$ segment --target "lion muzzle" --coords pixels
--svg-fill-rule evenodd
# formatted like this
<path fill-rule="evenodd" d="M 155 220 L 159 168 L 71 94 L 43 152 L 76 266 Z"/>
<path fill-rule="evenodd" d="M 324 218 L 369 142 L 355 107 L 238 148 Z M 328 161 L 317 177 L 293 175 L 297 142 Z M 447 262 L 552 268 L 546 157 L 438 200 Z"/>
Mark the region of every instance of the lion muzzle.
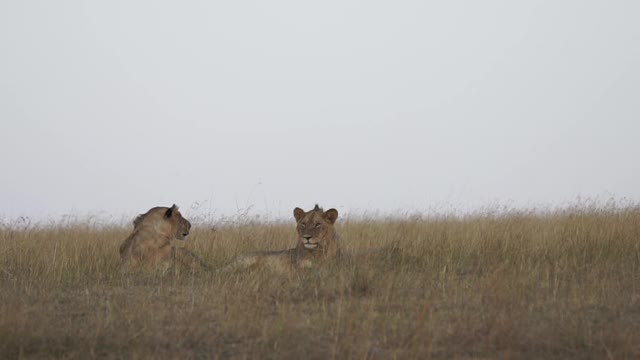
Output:
<path fill-rule="evenodd" d="M 313 249 L 317 247 L 319 243 L 315 242 L 311 242 L 312 236 L 308 235 L 304 235 L 303 238 L 305 240 L 301 241 L 303 242 L 303 246 L 308 249 Z"/>

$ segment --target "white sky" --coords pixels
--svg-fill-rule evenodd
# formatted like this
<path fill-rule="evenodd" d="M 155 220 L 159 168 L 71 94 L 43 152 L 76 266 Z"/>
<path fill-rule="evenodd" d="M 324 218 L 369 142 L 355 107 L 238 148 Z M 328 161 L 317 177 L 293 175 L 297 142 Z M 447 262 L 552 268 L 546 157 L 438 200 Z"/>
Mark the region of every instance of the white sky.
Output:
<path fill-rule="evenodd" d="M 455 208 L 471 209 L 497 202 L 521 206 L 564 203 L 578 196 L 640 200 L 640 1 L 331 1 L 0 1 L 0 219 L 25 215 L 37 218 L 97 212 L 111 217 L 138 213 L 157 205 L 180 204 L 186 214 L 212 210 L 218 215 L 232 215 L 251 204 L 253 213 L 288 219 L 295 205 L 308 209 L 316 202 L 344 213 Z"/>

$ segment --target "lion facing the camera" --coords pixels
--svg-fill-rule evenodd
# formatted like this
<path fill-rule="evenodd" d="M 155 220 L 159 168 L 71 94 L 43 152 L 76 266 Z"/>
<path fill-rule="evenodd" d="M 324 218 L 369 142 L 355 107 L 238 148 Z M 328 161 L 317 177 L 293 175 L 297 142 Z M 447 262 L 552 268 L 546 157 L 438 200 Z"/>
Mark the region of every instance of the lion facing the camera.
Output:
<path fill-rule="evenodd" d="M 336 259 L 340 254 L 338 243 L 339 237 L 334 226 L 339 212 L 335 209 L 324 210 L 317 205 L 311 210 L 306 212 L 300 208 L 295 208 L 293 214 L 297 224 L 297 247 L 285 250 L 254 252 L 241 255 L 223 269 L 228 270 L 247 268 L 255 266 L 259 266 L 280 272 L 284 272 L 294 269 L 307 268 L 327 260 Z"/>

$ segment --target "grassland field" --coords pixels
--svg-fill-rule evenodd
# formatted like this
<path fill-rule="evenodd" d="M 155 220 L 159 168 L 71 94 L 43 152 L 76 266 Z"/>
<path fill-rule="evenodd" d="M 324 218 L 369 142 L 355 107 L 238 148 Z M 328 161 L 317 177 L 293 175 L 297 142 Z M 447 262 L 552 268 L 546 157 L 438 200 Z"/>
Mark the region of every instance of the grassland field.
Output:
<path fill-rule="evenodd" d="M 122 273 L 119 269 L 118 247 L 130 230 L 130 225 L 97 227 L 80 223 L 40 226 L 0 226 L 0 359 L 19 359 L 379 359 L 640 359 L 640 206 L 621 208 L 575 208 L 548 212 L 526 211 L 468 216 L 444 216 L 379 219 L 337 220 L 341 248 L 352 251 L 374 248 L 397 249 L 349 264 L 334 264 L 280 275 L 259 269 L 226 273 L 215 272 L 198 274 Z M 176 245 L 188 247 L 217 269 L 246 251 L 283 249 L 295 246 L 296 238 L 293 219 L 290 223 L 243 223 L 227 225 L 196 224 L 188 241 Z"/>

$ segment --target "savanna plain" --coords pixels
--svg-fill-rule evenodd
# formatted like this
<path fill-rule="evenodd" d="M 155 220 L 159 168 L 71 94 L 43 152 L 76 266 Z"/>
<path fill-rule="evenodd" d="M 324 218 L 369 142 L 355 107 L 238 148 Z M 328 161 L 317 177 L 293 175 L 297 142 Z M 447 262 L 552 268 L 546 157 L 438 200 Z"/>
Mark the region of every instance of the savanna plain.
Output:
<path fill-rule="evenodd" d="M 79 359 L 99 358 L 132 359 L 453 359 L 529 358 L 534 359 L 615 359 L 640 358 L 640 206 L 606 206 L 574 206 L 560 210 L 483 212 L 462 216 L 407 216 L 338 219 L 336 226 L 341 237 L 340 248 L 354 252 L 381 247 L 383 251 L 346 263 L 337 263 L 281 274 L 258 268 L 227 273 L 215 271 L 202 273 L 120 272 L 118 247 L 131 230 L 131 225 L 103 226 L 74 222 L 40 226 L 5 224 L 0 229 L 0 359 L 42 358 Z M 295 221 L 283 222 L 242 221 L 219 224 L 195 223 L 188 241 L 177 243 L 202 256 L 216 270 L 243 252 L 292 248 L 296 242 Z"/>

